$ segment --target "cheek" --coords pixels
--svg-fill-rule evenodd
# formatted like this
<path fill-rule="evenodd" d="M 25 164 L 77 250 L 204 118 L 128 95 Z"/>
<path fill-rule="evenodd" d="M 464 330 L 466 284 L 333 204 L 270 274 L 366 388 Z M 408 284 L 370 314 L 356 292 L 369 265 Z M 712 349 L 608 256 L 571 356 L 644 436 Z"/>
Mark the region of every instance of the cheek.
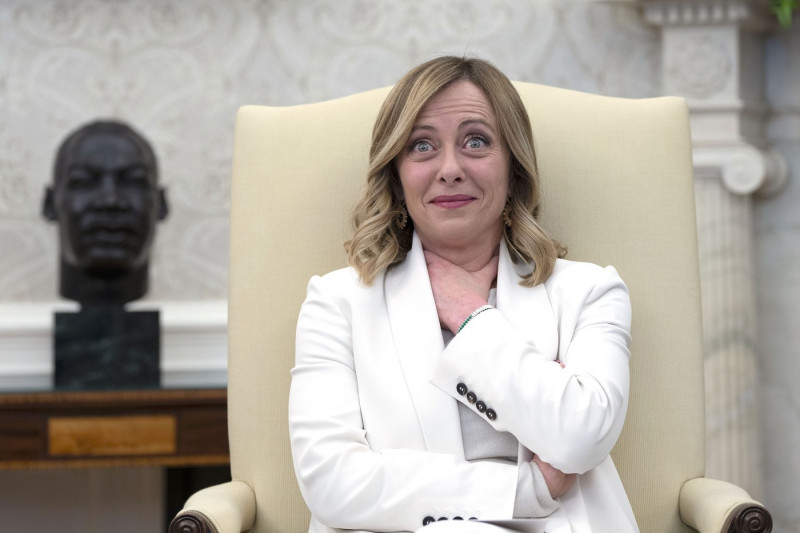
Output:
<path fill-rule="evenodd" d="M 504 199 L 507 198 L 510 190 L 511 172 L 511 165 L 508 156 L 504 156 L 500 164 L 496 165 L 494 174 L 497 179 L 496 188 L 502 195 Z"/>
<path fill-rule="evenodd" d="M 95 194 L 93 190 L 89 189 L 83 189 L 79 190 L 73 190 L 68 193 L 64 193 L 59 203 L 60 211 L 68 215 L 79 214 L 86 210 L 92 200 L 93 195 Z"/>
<path fill-rule="evenodd" d="M 510 183 L 510 170 L 508 166 L 488 163 L 475 169 L 474 178 L 480 181 L 481 188 L 496 195 L 507 196 Z"/>
<path fill-rule="evenodd" d="M 142 211 L 149 212 L 155 204 L 155 199 L 147 191 L 143 191 L 136 189 L 127 193 L 127 202 L 130 208 L 135 211 Z"/>
<path fill-rule="evenodd" d="M 422 195 L 424 187 L 424 178 L 419 165 L 414 165 L 408 164 L 404 165 L 400 164 L 398 168 L 399 179 L 405 201 L 408 202 Z"/>

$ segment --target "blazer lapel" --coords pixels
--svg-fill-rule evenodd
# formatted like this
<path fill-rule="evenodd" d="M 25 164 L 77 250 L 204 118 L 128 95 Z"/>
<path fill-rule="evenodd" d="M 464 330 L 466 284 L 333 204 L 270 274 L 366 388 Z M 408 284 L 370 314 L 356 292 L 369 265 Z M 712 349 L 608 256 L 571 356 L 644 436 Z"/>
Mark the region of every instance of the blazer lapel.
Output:
<path fill-rule="evenodd" d="M 496 302 L 496 307 L 524 338 L 530 343 L 548 360 L 556 360 L 558 352 L 558 339 L 556 318 L 544 282 L 530 288 L 519 285 L 523 275 L 531 272 L 532 267 L 526 264 L 518 265 L 513 263 L 504 241 L 502 241 L 499 254 Z"/>
<path fill-rule="evenodd" d="M 463 446 L 456 400 L 433 385 L 429 381 L 438 360 L 444 348 L 442 333 L 431 289 L 421 243 L 415 233 L 412 246 L 405 260 L 388 271 L 385 277 L 385 294 L 394 343 L 414 405 L 428 451 L 453 454 L 463 458 Z"/>
<path fill-rule="evenodd" d="M 454 454 L 463 457 L 460 421 L 456 400 L 430 383 L 430 378 L 433 373 L 444 346 L 421 243 L 415 233 L 412 246 L 405 260 L 388 271 L 384 279 L 385 295 L 394 343 L 414 405 L 427 448 L 431 451 Z M 533 287 L 524 287 L 519 284 L 522 275 L 531 270 L 529 265 L 514 265 L 503 241 L 501 245 L 498 269 L 496 306 L 526 340 L 547 360 L 556 360 L 558 351 L 557 324 L 544 283 Z"/>

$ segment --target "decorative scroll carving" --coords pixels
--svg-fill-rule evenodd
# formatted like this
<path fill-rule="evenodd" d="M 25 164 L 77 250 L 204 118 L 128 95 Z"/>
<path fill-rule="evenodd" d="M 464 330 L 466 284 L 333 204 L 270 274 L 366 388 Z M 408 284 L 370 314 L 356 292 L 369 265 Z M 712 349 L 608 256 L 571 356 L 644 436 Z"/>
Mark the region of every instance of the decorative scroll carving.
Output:
<path fill-rule="evenodd" d="M 779 153 L 772 149 L 761 150 L 750 144 L 743 142 L 739 142 L 723 146 L 697 146 L 694 151 L 693 160 L 695 169 L 712 168 L 721 168 L 721 178 L 728 191 L 738 195 L 747 195 L 756 193 L 762 196 L 767 196 L 781 190 L 788 179 L 788 168 L 785 158 Z"/>
<path fill-rule="evenodd" d="M 762 506 L 754 505 L 743 508 L 739 511 L 734 518 L 729 529 L 729 533 L 771 533 L 773 525 L 772 518 L 769 512 Z"/>
<path fill-rule="evenodd" d="M 189 511 L 174 518 L 170 524 L 168 532 L 171 533 L 219 533 L 213 525 L 205 516 L 197 512 Z M 751 531 L 749 530 L 741 530 L 744 531 Z"/>

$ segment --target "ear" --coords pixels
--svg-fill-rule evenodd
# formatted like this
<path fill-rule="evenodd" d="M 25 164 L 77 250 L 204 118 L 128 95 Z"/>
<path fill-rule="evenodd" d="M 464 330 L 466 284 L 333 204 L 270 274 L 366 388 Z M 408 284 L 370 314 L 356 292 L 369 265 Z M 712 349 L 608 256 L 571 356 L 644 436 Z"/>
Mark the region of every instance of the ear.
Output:
<path fill-rule="evenodd" d="M 158 221 L 164 220 L 168 216 L 169 210 L 168 204 L 167 202 L 165 189 L 159 186 L 158 193 Z"/>
<path fill-rule="evenodd" d="M 58 220 L 57 212 L 55 208 L 54 199 L 54 192 L 52 187 L 48 186 L 46 189 L 42 207 L 42 214 L 47 220 L 54 221 Z"/>

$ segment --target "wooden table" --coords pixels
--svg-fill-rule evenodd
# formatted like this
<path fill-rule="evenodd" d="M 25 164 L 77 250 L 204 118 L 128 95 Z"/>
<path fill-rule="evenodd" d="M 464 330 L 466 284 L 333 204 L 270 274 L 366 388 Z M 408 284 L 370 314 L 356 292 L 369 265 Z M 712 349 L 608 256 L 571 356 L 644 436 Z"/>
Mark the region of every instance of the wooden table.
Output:
<path fill-rule="evenodd" d="M 220 465 L 229 463 L 227 428 L 226 389 L 159 389 L 153 390 L 78 392 L 0 393 L 0 469 L 122 466 L 145 465 L 185 466 Z"/>

